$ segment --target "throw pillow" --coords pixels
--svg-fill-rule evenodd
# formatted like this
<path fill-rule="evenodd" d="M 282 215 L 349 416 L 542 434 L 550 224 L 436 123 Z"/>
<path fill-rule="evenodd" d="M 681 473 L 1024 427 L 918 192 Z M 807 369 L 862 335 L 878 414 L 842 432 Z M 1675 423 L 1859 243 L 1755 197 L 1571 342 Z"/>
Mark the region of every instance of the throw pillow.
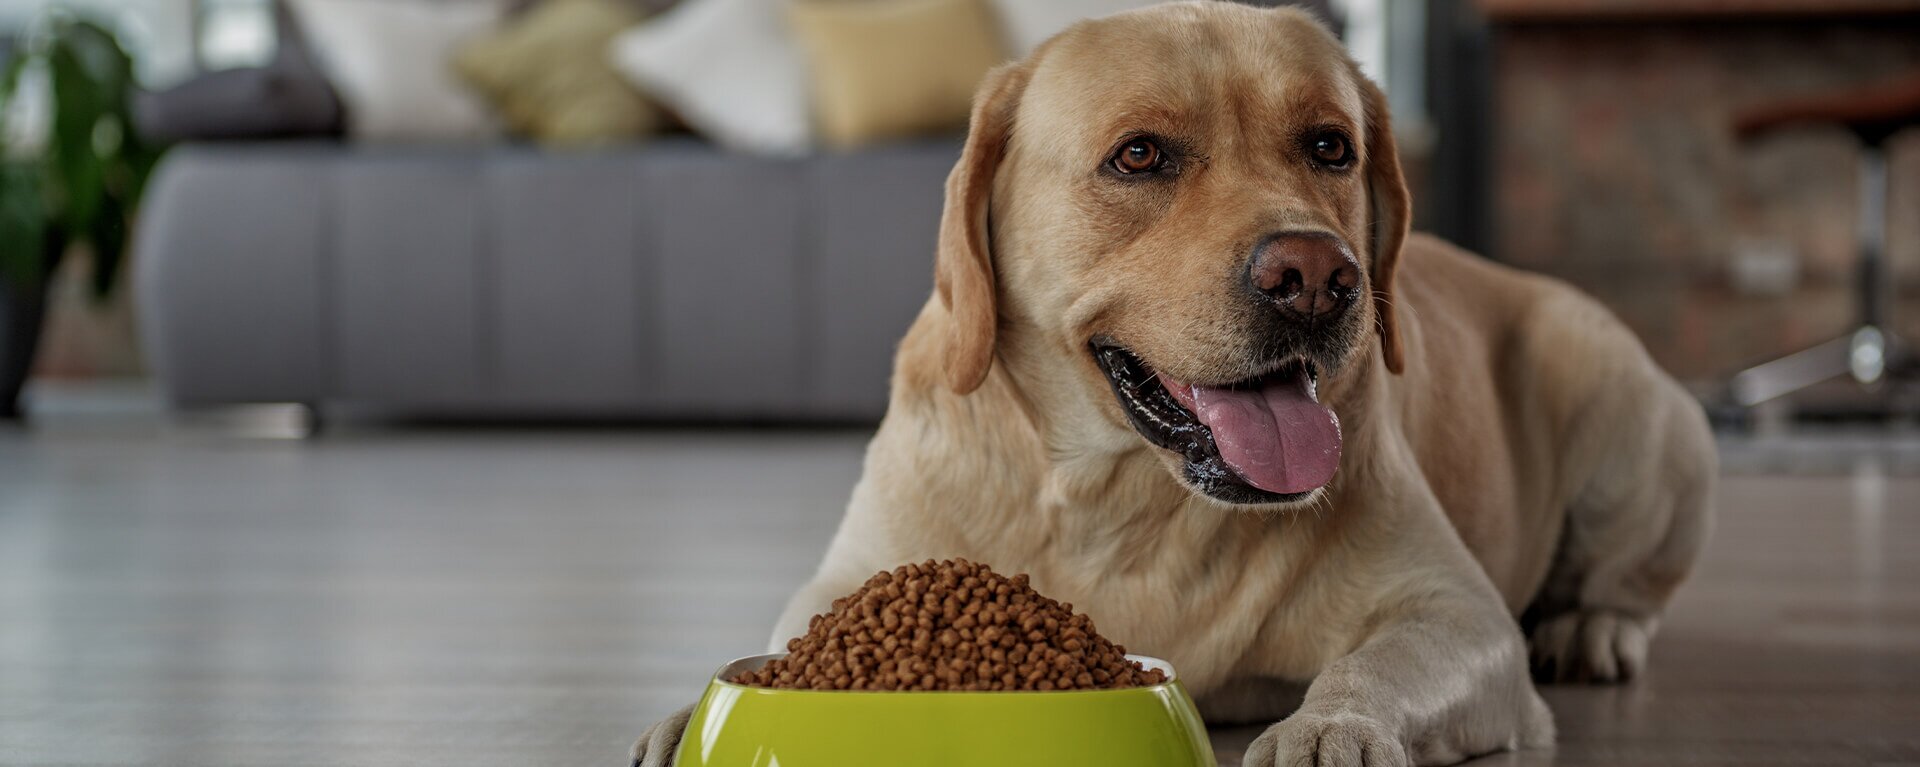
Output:
<path fill-rule="evenodd" d="M 485 107 L 451 72 L 446 59 L 456 44 L 491 29 L 502 14 L 502 0 L 293 0 L 293 5 L 325 69 L 347 108 L 349 136 L 374 141 L 486 138 L 497 132 Z"/>
<path fill-rule="evenodd" d="M 1006 58 L 986 0 L 802 0 L 791 5 L 789 18 L 809 61 L 817 126 L 828 143 L 841 147 L 963 125 L 968 117 L 972 95 L 985 73 Z"/>
<path fill-rule="evenodd" d="M 728 148 L 771 155 L 793 155 L 805 152 L 811 146 L 805 72 L 800 54 L 789 39 L 777 0 L 686 0 L 670 11 L 615 38 L 611 51 L 617 68 L 643 92 L 668 108 L 690 127 Z"/>
<path fill-rule="evenodd" d="M 669 9 L 676 4 L 678 0 L 620 0 L 622 4 L 631 8 L 643 16 L 651 16 Z M 532 11 L 550 0 L 508 0 L 507 15 L 511 17 Z"/>
<path fill-rule="evenodd" d="M 133 101 L 133 121 L 141 137 L 161 143 L 340 136 L 342 127 L 342 110 L 335 94 L 322 76 L 314 72 L 287 71 L 275 66 L 218 71 L 200 75 L 164 91 L 135 93 Z"/>
<path fill-rule="evenodd" d="M 560 145 L 593 145 L 631 138 L 658 130 L 663 120 L 660 111 L 629 86 L 612 67 L 605 50 L 617 33 L 640 22 L 642 16 L 623 0 L 549 0 L 496 32 L 460 46 L 451 61 L 457 71 L 490 99 L 511 130 L 545 143 Z"/>
<path fill-rule="evenodd" d="M 233 140 L 340 136 L 344 128 L 343 108 L 335 91 L 315 64 L 308 43 L 282 1 L 275 0 L 272 11 L 278 48 L 272 61 L 265 66 L 206 73 L 160 92 L 137 91 L 133 101 L 135 127 L 144 138 L 163 143 L 191 141 Z"/>
<path fill-rule="evenodd" d="M 1079 20 L 1101 16 L 1156 4 L 1162 0 L 993 0 L 1013 56 L 1024 57 L 1041 43 Z"/>

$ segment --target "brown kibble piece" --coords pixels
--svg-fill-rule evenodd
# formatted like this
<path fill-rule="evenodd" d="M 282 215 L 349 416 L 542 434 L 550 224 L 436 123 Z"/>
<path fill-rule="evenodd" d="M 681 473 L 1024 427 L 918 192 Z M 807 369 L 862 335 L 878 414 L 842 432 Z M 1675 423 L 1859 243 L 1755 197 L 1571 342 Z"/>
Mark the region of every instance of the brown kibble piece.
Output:
<path fill-rule="evenodd" d="M 789 689 L 888 690 L 980 690 L 984 691 L 1104 689 L 1144 686 L 1165 682 L 1165 673 L 1125 659 L 1125 649 L 1098 635 L 1090 618 L 1032 590 L 1027 574 L 1003 577 L 984 565 L 961 559 L 911 564 L 872 576 L 860 590 L 833 602 L 831 611 L 811 618 L 807 633 L 786 643 L 790 655 L 728 680 L 738 684 Z"/>

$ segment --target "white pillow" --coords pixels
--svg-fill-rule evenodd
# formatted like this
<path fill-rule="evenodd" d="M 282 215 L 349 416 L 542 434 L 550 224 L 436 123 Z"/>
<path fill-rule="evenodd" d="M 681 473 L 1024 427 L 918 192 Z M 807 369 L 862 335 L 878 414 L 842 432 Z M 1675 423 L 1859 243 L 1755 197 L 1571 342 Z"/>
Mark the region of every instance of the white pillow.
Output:
<path fill-rule="evenodd" d="M 292 0 L 299 22 L 346 107 L 349 135 L 356 139 L 376 141 L 484 139 L 498 134 L 497 126 L 482 100 L 465 88 L 447 63 L 456 44 L 493 28 L 504 14 L 503 0 Z"/>
<path fill-rule="evenodd" d="M 1010 51 L 1016 57 L 1025 57 L 1042 42 L 1080 20 L 1158 4 L 1162 0 L 992 0 L 1002 25 Z"/>
<path fill-rule="evenodd" d="M 772 155 L 795 155 L 807 151 L 812 145 L 808 88 L 803 57 L 792 41 L 778 0 L 686 0 L 669 12 L 614 38 L 610 51 L 615 67 L 641 90 L 679 115 L 689 126 L 724 147 Z"/>

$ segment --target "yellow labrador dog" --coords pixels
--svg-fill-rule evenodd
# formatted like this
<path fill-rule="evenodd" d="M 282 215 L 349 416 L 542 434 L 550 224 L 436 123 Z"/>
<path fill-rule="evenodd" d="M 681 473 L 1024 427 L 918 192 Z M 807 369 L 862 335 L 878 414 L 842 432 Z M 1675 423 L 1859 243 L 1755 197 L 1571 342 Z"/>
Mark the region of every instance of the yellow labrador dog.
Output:
<path fill-rule="evenodd" d="M 1552 679 L 1619 681 L 1641 670 L 1663 606 L 1689 570 L 1706 535 L 1716 454 L 1701 411 L 1605 309 L 1563 284 L 1500 267 L 1408 230 L 1408 202 L 1383 98 L 1328 32 L 1299 12 L 1189 1 L 1083 22 L 990 76 L 979 92 L 964 153 L 950 177 L 936 265 L 937 287 L 899 349 L 889 411 L 867 453 L 864 476 L 818 573 L 792 600 L 774 631 L 775 648 L 875 572 L 913 560 L 960 556 L 1031 574 L 1038 589 L 1083 608 L 1116 642 L 1172 661 L 1211 722 L 1279 720 L 1250 746 L 1247 766 L 1445 764 L 1497 750 L 1549 745 L 1554 727 L 1527 671 Z M 640 765 L 668 763 L 686 712 L 654 726 L 635 748 Z"/>

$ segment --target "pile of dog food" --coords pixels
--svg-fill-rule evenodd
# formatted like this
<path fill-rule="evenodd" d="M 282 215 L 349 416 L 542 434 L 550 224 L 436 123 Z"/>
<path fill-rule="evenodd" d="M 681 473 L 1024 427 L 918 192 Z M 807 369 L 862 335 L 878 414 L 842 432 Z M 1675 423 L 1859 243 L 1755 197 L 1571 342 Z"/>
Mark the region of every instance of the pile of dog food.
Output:
<path fill-rule="evenodd" d="M 1001 576 L 984 565 L 962 559 L 912 564 L 873 576 L 855 593 L 834 601 L 831 612 L 812 617 L 807 633 L 788 642 L 789 655 L 729 680 L 737 684 L 786 689 L 844 690 L 1039 691 L 1125 688 L 1163 683 L 1166 675 L 1127 659 L 1125 649 L 1098 635 L 1090 618 L 1032 590 L 1027 575 Z"/>

